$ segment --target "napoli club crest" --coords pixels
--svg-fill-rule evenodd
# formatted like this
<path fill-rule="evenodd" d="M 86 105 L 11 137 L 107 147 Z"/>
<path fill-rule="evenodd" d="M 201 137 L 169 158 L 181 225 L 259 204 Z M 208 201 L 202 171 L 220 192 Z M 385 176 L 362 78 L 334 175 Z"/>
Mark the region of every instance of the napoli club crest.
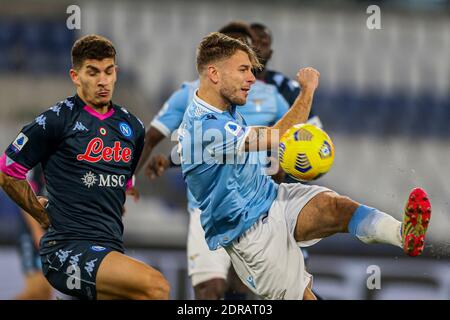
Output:
<path fill-rule="evenodd" d="M 121 122 L 119 125 L 120 130 L 122 134 L 126 137 L 131 137 L 133 134 L 132 127 L 131 129 L 130 125 L 124 122 Z"/>

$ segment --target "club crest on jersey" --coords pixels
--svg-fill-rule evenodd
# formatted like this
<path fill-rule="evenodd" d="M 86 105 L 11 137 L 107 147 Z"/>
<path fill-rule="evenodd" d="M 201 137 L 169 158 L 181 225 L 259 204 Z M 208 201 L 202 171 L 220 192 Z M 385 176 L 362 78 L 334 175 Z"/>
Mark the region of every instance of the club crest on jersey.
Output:
<path fill-rule="evenodd" d="M 14 141 L 12 145 L 12 147 L 13 151 L 17 153 L 22 150 L 22 149 L 28 141 L 28 137 L 24 134 L 22 133 L 20 133 Z"/>
<path fill-rule="evenodd" d="M 229 132 L 233 135 L 237 137 L 239 137 L 243 135 L 244 133 L 244 131 L 241 126 L 233 122 L 230 121 L 225 124 L 225 130 Z"/>
<path fill-rule="evenodd" d="M 120 130 L 125 137 L 131 137 L 133 134 L 132 128 L 126 123 L 125 122 L 121 122 L 119 125 Z"/>
<path fill-rule="evenodd" d="M 76 157 L 78 161 L 86 161 L 92 163 L 96 163 L 102 160 L 106 162 L 120 162 L 122 161 L 126 163 L 130 162 L 132 157 L 132 151 L 129 147 L 121 148 L 121 142 L 118 141 L 114 142 L 114 147 L 105 147 L 102 139 L 97 137 L 91 140 L 88 145 L 84 154 L 80 154 Z"/>

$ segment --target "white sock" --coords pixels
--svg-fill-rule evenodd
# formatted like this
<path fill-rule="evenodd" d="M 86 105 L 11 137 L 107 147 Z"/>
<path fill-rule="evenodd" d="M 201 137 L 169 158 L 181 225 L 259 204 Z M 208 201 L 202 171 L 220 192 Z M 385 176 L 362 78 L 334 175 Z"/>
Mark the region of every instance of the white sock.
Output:
<path fill-rule="evenodd" d="M 389 215 L 376 209 L 367 206 L 361 205 L 355 212 L 349 224 L 348 228 L 349 232 L 363 242 L 368 244 L 375 243 L 384 243 L 393 245 L 402 248 L 401 222 Z"/>

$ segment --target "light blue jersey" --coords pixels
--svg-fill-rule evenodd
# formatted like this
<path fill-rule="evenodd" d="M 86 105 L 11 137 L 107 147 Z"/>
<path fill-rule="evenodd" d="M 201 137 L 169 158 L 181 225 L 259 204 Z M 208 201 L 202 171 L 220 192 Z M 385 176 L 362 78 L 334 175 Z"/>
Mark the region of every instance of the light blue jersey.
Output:
<path fill-rule="evenodd" d="M 277 184 L 268 176 L 264 174 L 264 169 L 259 160 L 258 152 L 244 152 L 244 142 L 250 129 L 244 119 L 234 107 L 229 111 L 222 111 L 208 104 L 195 95 L 193 100 L 187 109 L 182 123 L 178 131 L 180 144 L 183 176 L 189 189 L 197 202 L 201 211 L 201 222 L 209 248 L 213 251 L 220 246 L 225 247 L 238 237 L 254 224 L 261 215 L 268 212 L 277 195 Z"/>
<path fill-rule="evenodd" d="M 267 84 L 261 81 L 257 80 L 250 89 L 246 105 L 238 107 L 238 111 L 244 118 L 247 124 L 253 126 L 270 126 L 276 123 L 289 109 L 289 105 L 274 85 Z M 193 99 L 195 92 L 199 85 L 199 80 L 189 82 L 184 82 L 180 89 L 173 93 L 163 106 L 158 114 L 152 120 L 151 125 L 157 129 L 167 137 L 179 127 L 182 121 L 187 107 Z M 188 189 L 188 208 L 197 208 L 198 205 Z"/>

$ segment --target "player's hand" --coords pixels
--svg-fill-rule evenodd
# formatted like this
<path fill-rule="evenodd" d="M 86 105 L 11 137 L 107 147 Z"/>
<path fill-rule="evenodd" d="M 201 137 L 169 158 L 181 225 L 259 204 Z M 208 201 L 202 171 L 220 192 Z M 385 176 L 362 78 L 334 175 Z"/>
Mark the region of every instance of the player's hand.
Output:
<path fill-rule="evenodd" d="M 140 194 L 139 190 L 135 187 L 133 187 L 129 188 L 126 192 L 126 195 L 131 196 L 132 196 L 135 202 L 138 202 L 140 198 Z"/>
<path fill-rule="evenodd" d="M 161 176 L 167 168 L 169 168 L 170 164 L 169 160 L 166 155 L 161 154 L 151 158 L 149 163 L 146 168 L 146 174 L 148 178 L 152 180 L 156 178 Z"/>
<path fill-rule="evenodd" d="M 48 199 L 44 197 L 40 196 L 37 196 L 37 198 L 40 204 L 41 204 L 45 209 L 48 203 Z M 48 229 L 50 222 L 48 217 L 48 213 L 46 213 L 46 217 L 45 221 L 41 221 L 40 224 L 43 229 Z"/>
<path fill-rule="evenodd" d="M 308 68 L 301 68 L 297 74 L 297 79 L 302 89 L 309 89 L 316 90 L 319 84 L 320 73 L 315 69 L 311 67 L 306 67 Z"/>
<path fill-rule="evenodd" d="M 48 199 L 45 197 L 41 196 L 37 196 L 37 198 L 40 204 L 45 208 L 48 202 Z"/>

